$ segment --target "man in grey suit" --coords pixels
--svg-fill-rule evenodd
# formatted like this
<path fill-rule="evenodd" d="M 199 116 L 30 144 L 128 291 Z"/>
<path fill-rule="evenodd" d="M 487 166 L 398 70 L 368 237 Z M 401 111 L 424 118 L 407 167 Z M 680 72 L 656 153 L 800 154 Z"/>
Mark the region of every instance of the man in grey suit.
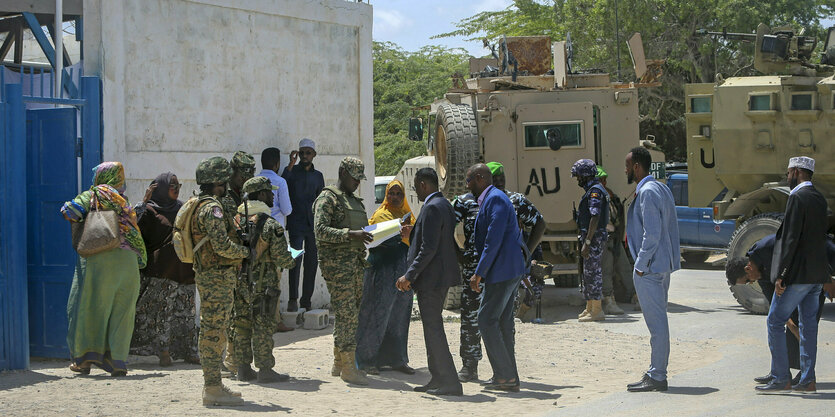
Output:
<path fill-rule="evenodd" d="M 422 321 L 431 379 L 426 385 L 415 387 L 415 391 L 438 395 L 452 395 L 459 396 L 463 394 L 462 386 L 459 381 L 444 330 L 442 314 L 443 306 L 449 287 L 458 284 L 460 278 L 454 240 L 455 216 L 452 206 L 438 189 L 438 176 L 433 168 L 422 168 L 416 172 L 414 179 L 414 188 L 420 201 L 425 202 L 417 219 L 411 234 L 406 273 L 396 281 L 397 288 L 404 292 L 413 287 L 416 293 Z"/>
<path fill-rule="evenodd" d="M 626 158 L 626 172 L 629 183 L 637 182 L 635 198 L 628 211 L 627 220 L 627 237 L 629 249 L 635 261 L 633 273 L 634 285 L 650 335 L 651 353 L 651 365 L 640 381 L 628 385 L 628 392 L 667 391 L 667 370 L 670 348 L 667 303 L 671 272 L 680 269 L 680 259 L 679 236 L 674 200 L 670 189 L 650 175 L 651 156 L 645 147 L 637 147 L 632 149 Z"/>

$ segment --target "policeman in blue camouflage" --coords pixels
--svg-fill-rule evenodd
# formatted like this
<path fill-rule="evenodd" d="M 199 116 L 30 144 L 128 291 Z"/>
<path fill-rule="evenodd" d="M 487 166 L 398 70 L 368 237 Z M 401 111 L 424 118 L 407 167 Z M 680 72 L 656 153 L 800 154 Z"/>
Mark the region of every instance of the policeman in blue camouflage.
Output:
<path fill-rule="evenodd" d="M 255 247 L 255 259 L 242 271 L 235 290 L 234 315 L 234 351 L 236 355 L 237 370 L 236 374 L 239 381 L 248 381 L 257 378 L 258 383 L 282 382 L 289 379 L 288 375 L 276 373 L 272 368 L 275 364 L 273 353 L 273 334 L 277 326 L 275 312 L 280 291 L 280 268 L 288 269 L 294 266 L 295 262 L 288 250 L 288 243 L 282 226 L 270 215 L 274 200 L 273 190 L 277 188 L 265 177 L 259 176 L 247 180 L 242 187 L 243 192 L 250 197 L 238 206 L 235 221 L 237 227 L 243 231 L 247 229 L 243 220 L 245 214 L 249 214 L 249 229 L 247 237 L 250 247 Z M 257 376 L 250 366 L 254 356 L 255 367 L 259 368 Z"/>
<path fill-rule="evenodd" d="M 230 390 L 222 385 L 220 371 L 222 364 L 221 354 L 225 343 L 225 334 L 229 322 L 233 301 L 233 293 L 238 271 L 243 258 L 250 256 L 250 249 L 232 241 L 236 234 L 232 219 L 226 215 L 218 198 L 224 195 L 226 186 L 230 173 L 229 163 L 221 157 L 213 157 L 200 162 L 196 171 L 196 180 L 200 187 L 199 201 L 192 220 L 192 243 L 202 245 L 194 252 L 194 262 L 195 280 L 201 298 L 199 343 L 198 344 L 204 378 L 203 405 L 242 405 L 243 401 L 238 393 Z M 207 243 L 201 243 L 205 237 Z"/>
<path fill-rule="evenodd" d="M 373 238 L 371 234 L 361 229 L 368 225 L 368 217 L 361 198 L 354 194 L 362 180 L 366 179 L 363 161 L 353 157 L 347 157 L 340 163 L 338 186 L 326 186 L 314 202 L 314 231 L 318 252 L 319 264 L 331 298 L 331 305 L 335 315 L 334 334 L 334 367 L 332 374 L 340 377 L 346 382 L 361 385 L 368 385 L 369 381 L 364 372 L 357 368 L 355 358 L 357 325 L 363 290 L 364 269 L 371 265 L 365 260 L 366 252 L 365 243 L 369 243 Z"/>
<path fill-rule="evenodd" d="M 255 160 L 251 155 L 243 151 L 237 151 L 229 162 L 231 169 L 231 174 L 226 189 L 226 193 L 220 200 L 224 210 L 225 215 L 230 219 L 236 217 L 237 207 L 242 203 L 242 189 L 244 182 L 253 177 L 255 169 Z M 235 360 L 234 339 L 233 320 L 230 320 L 230 324 L 227 330 L 226 355 L 224 361 L 224 367 L 234 375 L 236 372 L 237 366 Z M 242 242 L 235 240 L 236 244 Z"/>
<path fill-rule="evenodd" d="M 461 306 L 460 354 L 463 364 L 458 376 L 461 382 L 473 381 L 478 379 L 477 366 L 482 357 L 481 340 L 477 324 L 477 311 L 480 305 L 482 292 L 475 293 L 470 286 L 469 279 L 474 273 L 478 262 L 478 255 L 474 247 L 474 235 L 475 219 L 478 212 L 477 200 L 469 193 L 455 198 L 453 205 L 457 223 L 462 222 L 465 238 L 465 245 L 461 257 L 463 285 Z M 541 260 L 541 251 L 539 244 L 546 227 L 543 216 L 530 201 L 523 194 L 505 190 L 506 180 L 502 164 L 494 161 L 487 164 L 493 177 L 493 185 L 507 194 L 513 204 L 523 236 L 530 251 L 539 250 Z"/>
<path fill-rule="evenodd" d="M 581 322 L 605 320 L 605 315 L 602 309 L 602 275 L 601 260 L 608 236 L 606 228 L 610 220 L 609 195 L 597 178 L 597 168 L 595 163 L 588 159 L 581 159 L 574 163 L 571 169 L 571 175 L 577 178 L 578 183 L 585 191 L 576 214 L 576 221 L 580 230 L 581 252 L 583 268 L 582 275 L 582 293 L 587 302 L 586 308 L 578 317 Z"/>

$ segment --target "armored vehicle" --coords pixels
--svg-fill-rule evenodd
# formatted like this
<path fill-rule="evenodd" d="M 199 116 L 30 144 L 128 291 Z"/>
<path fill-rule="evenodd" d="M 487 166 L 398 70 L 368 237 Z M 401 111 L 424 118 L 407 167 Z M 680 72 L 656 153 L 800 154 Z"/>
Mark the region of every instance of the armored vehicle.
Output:
<path fill-rule="evenodd" d="M 770 28 L 760 23 L 755 34 L 732 34 L 721 32 L 699 32 L 704 34 L 754 42 L 754 68 L 765 75 L 723 78 L 718 74 L 715 84 L 690 84 L 685 86 L 687 150 L 689 177 L 689 202 L 690 206 L 713 207 L 713 221 L 736 220 L 736 228 L 728 248 L 728 258 L 743 256 L 756 241 L 769 234 L 777 233 L 790 191 L 785 182 L 789 157 L 804 155 L 816 159 L 816 166 L 813 181 L 829 202 L 830 208 L 835 207 L 835 126 L 835 81 L 832 76 L 835 59 L 835 28 L 830 28 L 827 34 L 820 63 L 811 63 L 818 41 L 815 37 L 802 36 L 790 28 Z M 731 286 L 731 291 L 739 303 L 752 313 L 767 314 L 769 303 L 757 284 Z M 831 230 L 834 218 L 830 216 L 828 223 L 820 225 Z"/>
<path fill-rule="evenodd" d="M 496 161 L 504 165 L 507 189 L 525 194 L 543 215 L 548 224 L 543 244 L 544 259 L 555 266 L 550 277 L 571 277 L 578 273 L 577 226 L 573 218 L 573 209 L 579 204 L 583 191 L 569 173 L 572 164 L 579 159 L 588 158 L 605 167 L 609 175 L 608 185 L 621 199 L 633 194 L 635 185 L 628 184 L 624 170 L 624 158 L 630 149 L 641 144 L 639 132 L 638 87 L 656 85 L 661 63 L 644 61 L 640 35 L 636 34 L 630 42 L 639 80 L 632 83 L 612 83 L 609 74 L 598 71 L 578 71 L 572 68 L 572 48 L 570 42 L 552 42 L 548 36 L 502 38 L 492 58 L 471 59 L 469 78 L 457 77 L 454 88 L 430 105 L 427 119 L 411 119 L 410 124 L 410 139 L 421 140 L 426 136 L 430 161 L 438 173 L 442 191 L 449 198 L 465 193 L 465 172 L 474 163 Z M 653 170 L 657 178 L 664 178 L 664 157 L 650 141 L 642 141 L 653 151 Z M 409 160 L 400 175 L 410 184 L 408 177 L 416 161 Z M 412 209 L 420 208 L 413 196 L 409 196 Z"/>

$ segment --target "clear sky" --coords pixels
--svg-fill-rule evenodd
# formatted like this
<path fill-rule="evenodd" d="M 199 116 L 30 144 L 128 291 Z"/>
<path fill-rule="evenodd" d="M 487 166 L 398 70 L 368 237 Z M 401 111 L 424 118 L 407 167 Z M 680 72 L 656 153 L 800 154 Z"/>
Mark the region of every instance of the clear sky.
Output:
<path fill-rule="evenodd" d="M 482 11 L 494 11 L 501 10 L 512 4 L 512 0 L 370 0 L 373 7 L 373 37 L 375 41 L 389 41 L 395 43 L 407 51 L 413 52 L 426 45 L 439 45 L 465 48 L 471 55 L 482 56 L 487 52 L 479 41 L 464 41 L 463 37 L 432 39 L 431 36 L 455 30 L 454 23 Z"/>

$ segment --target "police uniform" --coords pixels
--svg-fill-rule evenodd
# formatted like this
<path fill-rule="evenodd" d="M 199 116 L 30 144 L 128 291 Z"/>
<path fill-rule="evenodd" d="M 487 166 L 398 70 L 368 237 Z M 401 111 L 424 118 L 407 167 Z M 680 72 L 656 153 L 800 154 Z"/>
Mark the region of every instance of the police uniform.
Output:
<path fill-rule="evenodd" d="M 228 398 L 236 396 L 221 385 L 221 357 L 225 339 L 224 334 L 228 327 L 233 301 L 233 291 L 235 284 L 237 271 L 242 259 L 249 255 L 249 249 L 234 242 L 232 238 L 235 234 L 234 227 L 230 218 L 224 212 L 221 204 L 212 194 L 202 193 L 198 197 L 204 200 L 199 202 L 192 220 L 192 242 L 196 243 L 207 237 L 207 243 L 201 245 L 195 253 L 193 266 L 196 284 L 201 297 L 199 342 L 198 346 L 204 378 L 203 404 L 213 404 L 236 405 L 242 403 L 239 398 L 235 400 Z M 229 176 L 229 164 L 224 158 L 214 157 L 203 161 L 197 166 L 197 184 L 208 184 L 226 182 Z"/>
<path fill-rule="evenodd" d="M 583 244 L 590 246 L 590 252 L 588 258 L 583 258 L 582 284 L 582 292 L 585 300 L 602 300 L 602 281 L 601 258 L 608 236 L 606 229 L 609 222 L 609 205 L 608 194 L 605 189 L 596 178 L 597 168 L 593 161 L 587 159 L 583 159 L 576 162 L 571 170 L 572 176 L 590 178 L 583 186 L 585 192 L 580 202 L 577 214 L 577 223 L 580 230 L 581 248 Z M 589 230 L 591 218 L 598 215 L 597 230 Z"/>
<path fill-rule="evenodd" d="M 234 344 L 235 360 L 239 368 L 237 372 L 239 380 L 248 380 L 241 367 L 251 372 L 249 365 L 254 359 L 255 366 L 260 369 L 258 376 L 259 382 L 273 382 L 284 378 L 270 371 L 275 364 L 273 353 L 273 334 L 276 327 L 275 309 L 279 295 L 280 268 L 288 269 L 294 266 L 295 262 L 288 250 L 288 246 L 283 227 L 270 216 L 270 209 L 267 204 L 257 200 L 249 200 L 246 208 L 241 204 L 238 208 L 235 223 L 242 229 L 244 213 L 248 212 L 250 216 L 250 246 L 256 248 L 255 259 L 248 268 L 249 276 L 245 272 L 237 282 L 234 299 Z M 275 188 L 266 177 L 258 177 L 248 179 L 241 190 L 251 196 L 260 191 L 267 190 L 271 192 Z"/>
<path fill-rule="evenodd" d="M 475 248 L 474 237 L 475 222 L 479 207 L 476 199 L 470 192 L 456 197 L 452 203 L 456 218 L 456 223 L 461 223 L 464 231 L 464 238 L 463 260 L 461 264 L 462 276 L 462 288 L 460 318 L 461 322 L 460 331 L 460 345 L 459 352 L 464 366 L 474 369 L 482 358 L 481 338 L 478 332 L 477 314 L 481 301 L 483 292 L 476 292 L 472 290 L 469 280 L 474 275 L 478 260 L 478 254 Z M 479 282 L 479 288 L 483 290 L 483 282 Z"/>
<path fill-rule="evenodd" d="M 352 230 L 358 230 L 368 225 L 368 217 L 361 198 L 352 193 L 345 192 L 336 186 L 327 186 L 314 201 L 314 230 L 318 251 L 319 264 L 331 298 L 331 305 L 335 315 L 334 338 L 335 366 L 340 365 L 343 379 L 354 377 L 357 372 L 355 364 L 356 334 L 359 312 L 362 296 L 364 269 L 369 265 L 365 259 L 366 249 L 363 242 L 349 239 L 348 232 Z M 353 179 L 364 180 L 364 164 L 358 158 L 348 157 L 340 163 L 340 169 L 344 169 Z"/>
<path fill-rule="evenodd" d="M 245 181 L 253 177 L 255 167 L 255 160 L 251 155 L 243 151 L 237 151 L 229 162 L 232 170 L 240 172 Z M 229 219 L 233 219 L 237 213 L 237 208 L 242 202 L 242 196 L 240 192 L 234 190 L 231 183 L 227 183 L 226 192 L 220 200 L 224 213 Z M 233 342 L 235 339 L 233 325 L 233 320 L 230 320 L 226 333 L 226 355 L 224 364 L 228 370 L 234 374 L 237 367 L 235 360 L 236 356 Z M 236 243 L 241 243 L 235 235 L 233 238 Z"/>

